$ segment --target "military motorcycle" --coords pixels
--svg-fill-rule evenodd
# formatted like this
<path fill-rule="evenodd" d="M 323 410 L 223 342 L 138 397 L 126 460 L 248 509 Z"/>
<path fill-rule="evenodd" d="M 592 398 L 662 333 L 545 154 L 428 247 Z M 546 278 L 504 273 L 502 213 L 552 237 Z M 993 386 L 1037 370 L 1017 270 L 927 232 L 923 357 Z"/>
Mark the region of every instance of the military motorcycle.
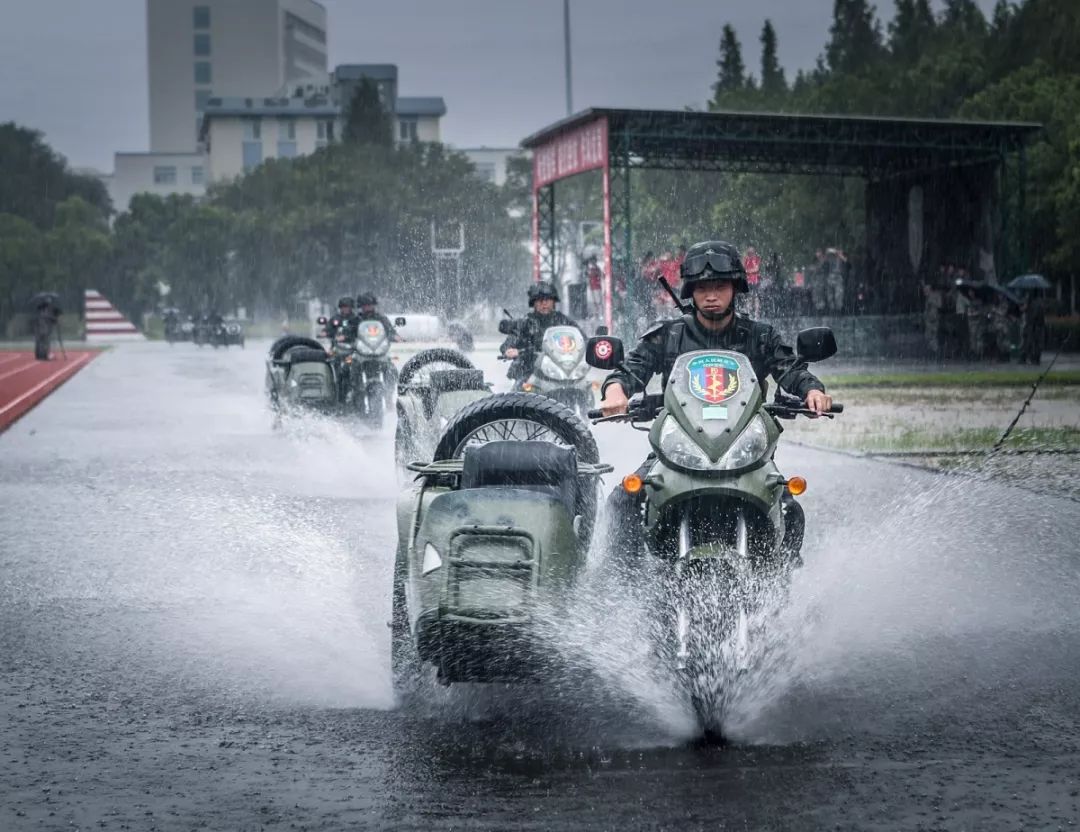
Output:
<path fill-rule="evenodd" d="M 383 323 L 376 319 L 360 320 L 354 339 L 340 333 L 340 321 L 319 318 L 318 322 L 328 327 L 327 331 L 333 334 L 330 357 L 340 389 L 339 400 L 341 405 L 357 413 L 374 430 L 382 427 L 385 411 L 391 404 L 397 373 L 390 358 L 390 337 Z"/>
<path fill-rule="evenodd" d="M 724 699 L 729 681 L 746 667 L 757 622 L 764 603 L 784 588 L 792 570 L 798 565 L 803 529 L 803 512 L 793 499 L 807 488 L 802 477 L 785 478 L 773 460 L 782 420 L 815 415 L 799 401 L 779 391 L 773 403 L 766 403 L 763 383 L 744 354 L 722 350 L 687 352 L 676 359 L 663 394 L 635 394 L 625 415 L 604 417 L 599 409 L 589 413 L 594 422 L 625 421 L 648 430 L 652 451 L 645 470 L 625 476 L 620 486 L 637 500 L 642 534 L 645 554 L 666 563 L 657 612 L 658 651 L 681 675 L 706 736 L 721 738 Z M 622 367 L 623 347 L 618 338 L 592 337 L 585 349 L 590 366 L 606 370 Z M 836 352 L 835 339 L 826 327 L 800 332 L 797 352 L 806 361 L 824 360 Z M 614 552 L 631 563 L 639 552 Z M 843 411 L 842 405 L 834 404 L 828 418 Z"/>
<path fill-rule="evenodd" d="M 434 348 L 421 351 L 409 359 L 401 368 L 397 391 L 397 424 L 395 436 L 395 457 L 402 466 L 412 461 L 431 458 L 440 435 L 454 415 L 466 405 L 490 395 L 490 385 L 485 383 L 482 371 L 475 368 L 469 359 L 456 350 L 445 348 Z"/>
<path fill-rule="evenodd" d="M 589 367 L 585 360 L 586 337 L 576 326 L 551 326 L 543 332 L 541 352 L 536 356 L 531 373 L 515 384 L 515 389 L 524 392 L 540 394 L 561 402 L 583 418 L 595 403 L 592 385 L 588 378 Z M 499 325 L 500 333 L 508 335 L 521 333 L 525 325 L 524 319 L 503 319 Z"/>
<path fill-rule="evenodd" d="M 245 333 L 243 324 L 239 320 L 233 319 L 229 319 L 222 322 L 218 331 L 217 337 L 222 346 L 237 345 L 245 349 Z"/>
<path fill-rule="evenodd" d="M 613 469 L 600 463 L 596 444 L 587 426 L 569 409 L 550 399 L 516 392 L 488 396 L 465 406 L 452 417 L 437 442 L 432 459 L 410 462 L 407 467 L 416 474 L 416 487 L 400 497 L 397 512 L 399 538 L 394 568 L 391 621 L 393 682 L 400 699 L 414 694 L 431 668 L 440 684 L 528 681 L 543 673 L 545 648 L 532 625 L 539 611 L 558 606 L 572 588 L 585 563 L 596 507 L 598 476 Z"/>

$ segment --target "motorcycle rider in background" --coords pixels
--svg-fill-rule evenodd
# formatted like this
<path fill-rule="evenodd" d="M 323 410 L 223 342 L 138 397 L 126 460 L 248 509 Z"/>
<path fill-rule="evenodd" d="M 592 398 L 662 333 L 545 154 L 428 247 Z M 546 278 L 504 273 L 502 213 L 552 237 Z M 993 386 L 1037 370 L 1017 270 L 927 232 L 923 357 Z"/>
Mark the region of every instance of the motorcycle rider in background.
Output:
<path fill-rule="evenodd" d="M 522 330 L 508 336 L 500 347 L 500 354 L 512 362 L 506 376 L 516 381 L 526 378 L 532 373 L 536 358 L 542 352 L 543 346 L 543 334 L 549 328 L 555 326 L 579 326 L 574 321 L 554 307 L 561 300 L 554 284 L 545 281 L 533 284 L 528 290 L 527 297 L 531 311 L 525 316 Z"/>
<path fill-rule="evenodd" d="M 354 303 L 352 297 L 344 296 L 338 300 L 338 315 L 326 324 L 326 334 L 331 343 L 331 347 L 338 342 L 352 342 L 356 340 L 359 326 L 359 319 L 355 314 L 353 309 Z M 350 366 L 339 359 L 336 363 L 338 374 L 339 396 L 342 401 L 350 389 Z"/>
<path fill-rule="evenodd" d="M 377 297 L 371 292 L 360 292 L 357 296 L 356 304 L 360 308 L 357 317 L 357 323 L 368 320 L 376 320 L 382 323 L 390 342 L 399 342 L 403 340 L 389 319 L 377 311 Z"/>
<path fill-rule="evenodd" d="M 726 242 L 712 241 L 695 244 L 688 251 L 679 271 L 682 279 L 680 298 L 693 300 L 693 311 L 680 317 L 659 322 L 646 331 L 623 365 L 628 372 L 616 369 L 604 380 L 600 407 L 606 417 L 628 412 L 628 397 L 643 390 L 655 373 L 662 374 L 664 386 L 678 355 L 696 350 L 731 350 L 747 356 L 764 391 L 768 392 L 766 376 L 771 375 L 783 390 L 803 402 L 807 409 L 826 414 L 833 404 L 823 385 L 769 325 L 735 313 L 735 295 L 749 292 L 745 271 L 736 248 Z M 617 485 L 608 501 L 615 552 L 639 551 L 641 540 L 641 525 L 636 519 L 641 492 L 635 496 Z M 802 542 L 803 511 L 790 495 L 785 495 L 785 512 L 788 522 L 794 524 L 795 556 Z M 637 471 L 643 478 L 653 463 L 650 457 Z"/>
<path fill-rule="evenodd" d="M 326 328 L 326 335 L 332 342 L 337 340 L 350 341 L 355 340 L 359 323 L 359 319 L 354 312 L 354 302 L 351 297 L 346 296 L 339 298 L 337 315 L 333 320 L 339 321 L 336 327 L 332 322 L 328 322 Z"/>

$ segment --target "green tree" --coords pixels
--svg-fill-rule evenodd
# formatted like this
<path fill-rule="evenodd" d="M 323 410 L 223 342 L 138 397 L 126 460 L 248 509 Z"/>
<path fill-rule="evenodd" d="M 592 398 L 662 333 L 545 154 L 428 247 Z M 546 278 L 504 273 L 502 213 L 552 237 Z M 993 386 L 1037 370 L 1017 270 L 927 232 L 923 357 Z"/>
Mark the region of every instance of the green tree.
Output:
<path fill-rule="evenodd" d="M 760 38 L 761 46 L 761 80 L 760 89 L 765 97 L 777 99 L 784 95 L 787 91 L 787 85 L 783 69 L 779 63 L 777 52 L 777 36 L 774 28 L 770 20 L 766 19 L 763 26 Z"/>
<path fill-rule="evenodd" d="M 894 16 L 888 27 L 889 35 L 889 52 L 896 61 L 904 65 L 913 65 L 933 40 L 936 29 L 936 23 L 928 0 L 896 0 Z"/>
<path fill-rule="evenodd" d="M 353 95 L 345 112 L 344 140 L 348 143 L 357 144 L 373 144 L 387 147 L 393 144 L 393 122 L 390 114 L 380 99 L 377 86 L 370 79 L 362 78 Z"/>
<path fill-rule="evenodd" d="M 724 24 L 720 45 L 720 56 L 717 61 L 718 75 L 713 87 L 714 96 L 713 101 L 714 105 L 718 107 L 723 106 L 726 98 L 732 93 L 737 93 L 746 89 L 748 85 L 742 55 L 741 46 L 734 28 L 729 24 Z"/>
<path fill-rule="evenodd" d="M 96 207 L 77 196 L 72 196 L 55 206 L 55 226 L 44 235 L 47 254 L 45 262 L 46 280 L 55 290 L 79 296 L 88 288 L 98 288 L 105 274 L 110 259 L 112 244 L 107 223 Z"/>
<path fill-rule="evenodd" d="M 829 71 L 833 73 L 854 74 L 864 72 L 874 67 L 882 56 L 884 51 L 880 26 L 873 9 L 866 0 L 834 0 L 833 20 L 830 29 L 830 40 L 826 46 L 825 57 Z"/>
<path fill-rule="evenodd" d="M 78 175 L 68 170 L 65 160 L 51 149 L 44 141 L 41 133 L 9 122 L 0 125 L 0 213 L 7 213 L 22 217 L 42 229 L 49 229 L 53 224 L 57 206 L 70 197 L 78 197 L 103 215 L 107 215 L 112 208 L 104 185 L 96 178 Z"/>
<path fill-rule="evenodd" d="M 33 292 L 45 289 L 44 280 L 45 251 L 43 235 L 35 225 L 22 217 L 7 213 L 0 213 L 0 322 L 6 321 L 15 313 L 26 310 L 22 307 Z"/>

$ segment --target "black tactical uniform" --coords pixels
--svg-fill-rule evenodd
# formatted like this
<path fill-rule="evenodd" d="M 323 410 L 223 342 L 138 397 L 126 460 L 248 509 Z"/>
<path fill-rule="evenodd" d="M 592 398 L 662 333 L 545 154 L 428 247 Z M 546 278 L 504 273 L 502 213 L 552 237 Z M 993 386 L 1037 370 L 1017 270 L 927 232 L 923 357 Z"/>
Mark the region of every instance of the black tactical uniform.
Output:
<path fill-rule="evenodd" d="M 375 294 L 368 292 L 359 292 L 356 299 L 356 305 L 359 310 L 356 317 L 359 322 L 370 320 L 377 320 L 382 324 L 387 333 L 389 339 L 393 341 L 398 339 L 397 331 L 388 317 L 379 313 L 375 310 L 378 302 Z M 364 311 L 365 307 L 369 307 L 369 311 Z"/>
<path fill-rule="evenodd" d="M 760 382 L 767 392 L 766 376 L 771 375 L 785 391 L 802 399 L 812 390 L 825 390 L 824 385 L 808 370 L 805 362 L 798 359 L 791 348 L 782 343 L 779 336 L 771 326 L 736 314 L 733 320 L 724 330 L 717 332 L 705 329 L 692 313 L 680 318 L 657 323 L 644 334 L 641 341 L 629 355 L 623 365 L 646 384 L 654 374 L 662 373 L 665 386 L 676 358 L 681 354 L 697 350 L 718 349 L 740 352 L 748 357 Z M 618 369 L 605 379 L 603 391 L 612 383 L 619 382 L 628 396 L 642 391 L 641 384 Z"/>
<path fill-rule="evenodd" d="M 507 373 L 507 377 L 516 381 L 527 378 L 531 374 L 537 358 L 542 352 L 544 331 L 555 326 L 578 326 L 575 321 L 559 311 L 553 310 L 549 315 L 543 315 L 531 310 L 521 321 L 521 328 L 516 332 L 508 336 L 500 347 L 500 354 L 505 355 L 507 350 L 513 348 L 519 350 L 519 356 L 513 360 Z M 560 298 L 553 284 L 545 281 L 532 285 L 528 291 L 528 306 L 533 307 L 537 300 L 550 299 L 559 302 Z"/>
<path fill-rule="evenodd" d="M 765 395 L 767 392 L 767 376 L 771 375 L 782 389 L 803 401 L 811 390 L 825 391 L 824 386 L 781 339 L 772 326 L 733 313 L 727 326 L 720 331 L 708 330 L 699 322 L 696 311 L 680 318 L 659 322 L 647 331 L 622 365 L 646 385 L 656 373 L 662 374 L 665 386 L 677 357 L 684 353 L 707 349 L 736 351 L 748 357 Z M 749 291 L 744 270 L 735 247 L 721 241 L 693 245 L 683 262 L 681 298 L 686 300 L 692 297 L 695 284 L 710 280 L 731 280 L 737 293 Z M 639 550 L 642 542 L 641 525 L 637 515 L 640 505 L 640 495 L 632 495 L 617 485 L 608 500 L 612 545 L 616 552 L 629 553 Z M 784 509 L 787 526 L 783 548 L 797 559 L 803 536 L 804 516 L 801 508 L 789 494 L 784 496 Z M 628 397 L 643 390 L 643 385 L 625 372 L 616 369 L 604 381 L 603 392 L 613 383 L 619 383 Z M 636 472 L 643 477 L 654 461 L 651 455 Z"/>
<path fill-rule="evenodd" d="M 333 319 L 339 323 L 335 326 L 328 322 L 327 327 L 327 336 L 336 341 L 338 335 L 342 335 L 346 341 L 353 341 L 356 339 L 360 319 L 355 313 L 347 316 L 337 316 Z"/>
<path fill-rule="evenodd" d="M 504 355 L 507 349 L 514 348 L 519 350 L 519 356 L 513 360 L 507 374 L 508 378 L 519 380 L 528 377 L 531 373 L 538 355 L 542 354 L 543 344 L 543 334 L 548 328 L 556 326 L 578 326 L 573 320 L 559 311 L 554 311 L 550 314 L 543 316 L 535 312 L 528 313 L 523 320 L 522 330 L 518 333 L 509 335 L 500 347 L 500 353 Z"/>
<path fill-rule="evenodd" d="M 376 312 L 372 312 L 367 314 L 359 313 L 356 317 L 357 327 L 365 321 L 379 321 L 385 329 L 389 338 L 393 340 L 398 336 L 395 328 L 388 317 Z"/>

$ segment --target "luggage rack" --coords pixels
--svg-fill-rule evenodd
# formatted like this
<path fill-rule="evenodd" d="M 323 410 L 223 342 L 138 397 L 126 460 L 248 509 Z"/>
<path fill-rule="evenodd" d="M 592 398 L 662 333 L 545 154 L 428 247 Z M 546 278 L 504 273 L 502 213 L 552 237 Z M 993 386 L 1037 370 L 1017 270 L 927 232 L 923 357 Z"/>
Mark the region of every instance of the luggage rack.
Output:
<path fill-rule="evenodd" d="M 443 460 L 427 462 L 412 462 L 406 464 L 407 470 L 415 472 L 421 475 L 459 475 L 463 472 L 464 460 L 459 458 L 457 459 Z M 606 463 L 589 463 L 577 461 L 577 472 L 579 476 L 597 476 L 613 472 L 615 467 Z"/>

